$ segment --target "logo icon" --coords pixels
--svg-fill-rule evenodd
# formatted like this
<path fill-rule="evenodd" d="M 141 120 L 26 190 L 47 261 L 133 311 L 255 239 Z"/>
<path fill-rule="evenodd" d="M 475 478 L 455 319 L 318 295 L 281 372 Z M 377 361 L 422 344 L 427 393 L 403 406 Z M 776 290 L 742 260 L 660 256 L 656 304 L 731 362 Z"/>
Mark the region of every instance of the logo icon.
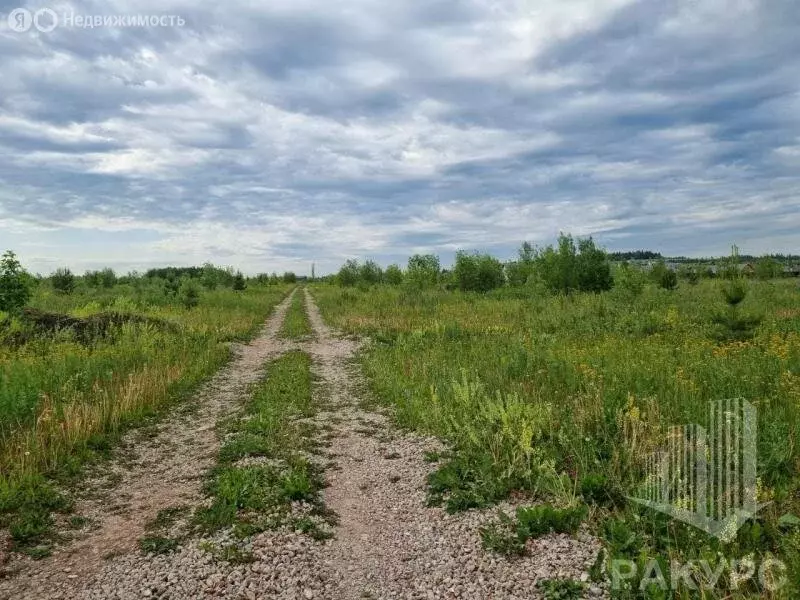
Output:
<path fill-rule="evenodd" d="M 32 14 L 29 10 L 22 8 L 17 8 L 10 12 L 7 19 L 8 24 L 10 29 L 16 32 L 21 33 L 27 32 L 31 27 L 33 23 L 33 18 Z"/>
<path fill-rule="evenodd" d="M 10 29 L 18 33 L 23 33 L 29 31 L 33 25 L 40 33 L 51 33 L 58 25 L 58 16 L 55 11 L 49 8 L 42 8 L 33 13 L 29 10 L 24 8 L 17 8 L 9 13 L 7 20 Z"/>
<path fill-rule="evenodd" d="M 731 542 L 743 524 L 755 515 L 760 508 L 757 503 L 757 412 L 754 406 L 742 399 L 729 399 L 710 403 L 708 431 L 697 424 L 673 427 L 668 432 L 666 446 L 648 458 L 647 475 L 637 496 L 629 499 L 698 528 L 726 543 Z"/>

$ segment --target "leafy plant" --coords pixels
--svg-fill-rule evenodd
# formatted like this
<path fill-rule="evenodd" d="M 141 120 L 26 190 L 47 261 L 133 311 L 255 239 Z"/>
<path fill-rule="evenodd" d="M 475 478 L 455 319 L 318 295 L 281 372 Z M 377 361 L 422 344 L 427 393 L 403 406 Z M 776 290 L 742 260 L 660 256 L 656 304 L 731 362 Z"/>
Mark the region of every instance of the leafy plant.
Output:
<path fill-rule="evenodd" d="M 58 268 L 51 276 L 51 283 L 55 291 L 62 294 L 70 294 L 74 291 L 76 283 L 75 277 L 68 268 Z"/>
<path fill-rule="evenodd" d="M 453 274 L 454 279 L 459 289 L 466 291 L 486 292 L 502 286 L 505 280 L 503 265 L 496 259 L 486 254 L 468 254 L 464 252 L 457 252 Z"/>
<path fill-rule="evenodd" d="M 580 582 L 569 579 L 543 579 L 538 582 L 537 586 L 542 592 L 544 600 L 579 600 L 582 596 L 585 586 Z"/>
<path fill-rule="evenodd" d="M 0 260 L 0 311 L 11 313 L 16 313 L 28 302 L 32 293 L 32 283 L 30 277 L 24 270 L 13 252 L 9 250 L 5 252 Z"/>

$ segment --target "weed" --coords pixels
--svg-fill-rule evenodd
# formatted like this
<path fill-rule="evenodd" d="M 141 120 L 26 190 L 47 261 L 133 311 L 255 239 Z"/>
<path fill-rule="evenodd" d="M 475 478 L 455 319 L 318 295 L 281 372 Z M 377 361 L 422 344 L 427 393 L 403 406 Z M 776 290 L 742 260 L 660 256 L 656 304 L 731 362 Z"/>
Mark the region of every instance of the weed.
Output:
<path fill-rule="evenodd" d="M 147 536 L 139 539 L 139 545 L 142 552 L 146 554 L 166 554 L 174 551 L 178 547 L 179 541 L 175 539 L 158 536 Z"/>
<path fill-rule="evenodd" d="M 538 582 L 537 586 L 542 592 L 544 600 L 579 600 L 582 596 L 585 586 L 580 582 L 569 579 L 543 579 Z"/>

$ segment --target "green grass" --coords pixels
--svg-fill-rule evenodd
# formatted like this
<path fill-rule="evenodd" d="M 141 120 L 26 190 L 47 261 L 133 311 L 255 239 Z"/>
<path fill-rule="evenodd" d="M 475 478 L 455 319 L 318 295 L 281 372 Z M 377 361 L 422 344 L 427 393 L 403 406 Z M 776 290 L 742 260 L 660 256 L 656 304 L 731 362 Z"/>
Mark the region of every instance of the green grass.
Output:
<path fill-rule="evenodd" d="M 326 534 L 320 526 L 326 519 L 326 512 L 320 498 L 323 481 L 319 469 L 308 460 L 307 455 L 315 447 L 313 426 L 298 419 L 312 417 L 318 409 L 312 391 L 311 359 L 304 352 L 290 352 L 267 364 L 267 377 L 255 391 L 246 408 L 246 416 L 227 425 L 229 437 L 219 452 L 218 463 L 205 489 L 212 500 L 210 506 L 195 512 L 195 523 L 201 530 L 208 531 L 231 527 L 241 536 L 248 536 L 257 532 L 282 526 L 291 526 L 322 539 Z M 291 503 L 300 501 L 310 504 L 317 519 L 303 518 L 296 523 L 289 510 Z M 266 459 L 256 464 L 236 464 L 245 459 Z"/>
<path fill-rule="evenodd" d="M 286 293 L 286 286 L 253 288 L 243 292 L 220 290 L 203 292 L 199 306 L 189 311 L 176 300 L 151 304 L 129 284 L 102 291 L 79 290 L 68 296 L 56 295 L 41 286 L 30 304 L 41 309 L 85 316 L 108 310 L 139 314 L 172 324 L 166 328 L 134 323 L 124 325 L 106 336 L 87 343 L 64 331 L 53 335 L 29 336 L 22 346 L 5 342 L 0 334 L 0 527 L 9 527 L 16 550 L 50 544 L 52 537 L 53 512 L 70 510 L 70 502 L 57 491 L 79 478 L 86 463 L 108 457 L 124 430 L 157 417 L 162 410 L 187 397 L 199 384 L 220 368 L 231 355 L 226 342 L 246 339 L 258 330 L 272 309 Z"/>
<path fill-rule="evenodd" d="M 345 332 L 371 336 L 374 341 L 360 359 L 376 398 L 392 406 L 399 425 L 444 437 L 455 450 L 429 479 L 429 499 L 452 511 L 488 506 L 513 493 L 564 507 L 581 500 L 592 507 L 590 526 L 605 539 L 611 558 L 646 555 L 682 559 L 724 554 L 731 557 L 776 555 L 791 566 L 784 598 L 800 590 L 800 529 L 778 525 L 785 514 L 800 515 L 800 295 L 795 281 L 750 282 L 747 296 L 737 309 L 737 319 L 757 324 L 747 338 L 720 341 L 719 316 L 727 311 L 722 281 L 704 281 L 695 286 L 683 285 L 671 292 L 649 285 L 636 297 L 622 289 L 600 294 L 547 295 L 509 287 L 485 295 L 435 290 L 416 291 L 387 286 L 348 289 L 323 285 L 314 286 L 314 295 L 327 322 Z M 758 408 L 759 502 L 770 502 L 730 545 L 625 500 L 640 484 L 648 455 L 660 447 L 669 426 L 691 423 L 705 424 L 710 401 L 742 396 Z M 761 589 L 738 589 L 739 597 L 758 597 Z"/>
<path fill-rule="evenodd" d="M 290 305 L 280 332 L 280 337 L 291 339 L 302 339 L 313 334 L 313 330 L 305 310 L 305 295 L 302 288 L 298 288 Z"/>

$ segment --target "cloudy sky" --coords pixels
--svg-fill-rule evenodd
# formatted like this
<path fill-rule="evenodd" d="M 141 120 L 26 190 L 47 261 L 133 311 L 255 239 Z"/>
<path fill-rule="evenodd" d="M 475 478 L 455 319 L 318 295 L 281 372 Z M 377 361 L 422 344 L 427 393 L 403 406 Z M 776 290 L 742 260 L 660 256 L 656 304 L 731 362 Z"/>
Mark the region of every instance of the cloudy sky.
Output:
<path fill-rule="evenodd" d="M 123 270 L 168 264 L 230 263 L 250 273 L 283 269 L 329 271 L 351 256 L 400 263 L 412 252 L 436 252 L 448 263 L 456 249 L 479 249 L 507 258 L 523 240 L 549 244 L 561 230 L 594 237 L 609 249 L 654 249 L 684 255 L 724 254 L 735 241 L 747 253 L 800 252 L 800 7 L 795 0 L 171 0 L 108 0 L 76 3 L 0 0 L 0 249 L 13 248 L 28 268 L 44 273 L 65 264 L 77 271 L 107 265 Z M 66 16 L 174 16 L 174 26 L 82 28 L 67 23 Z M 5 17 L 17 7 L 52 10 L 60 22 L 51 32 L 15 31 Z M 46 13 L 38 22 L 46 30 L 53 24 Z"/>

